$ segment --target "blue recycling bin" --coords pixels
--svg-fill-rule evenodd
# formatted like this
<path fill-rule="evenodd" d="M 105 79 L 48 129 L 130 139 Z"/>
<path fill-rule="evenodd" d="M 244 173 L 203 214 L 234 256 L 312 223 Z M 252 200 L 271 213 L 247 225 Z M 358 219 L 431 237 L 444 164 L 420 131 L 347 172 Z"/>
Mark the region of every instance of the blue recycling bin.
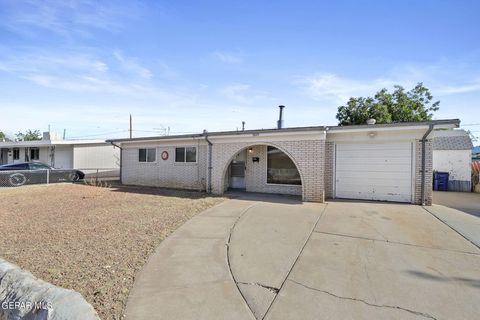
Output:
<path fill-rule="evenodd" d="M 433 190 L 438 191 L 448 191 L 449 172 L 434 172 L 433 183 Z"/>

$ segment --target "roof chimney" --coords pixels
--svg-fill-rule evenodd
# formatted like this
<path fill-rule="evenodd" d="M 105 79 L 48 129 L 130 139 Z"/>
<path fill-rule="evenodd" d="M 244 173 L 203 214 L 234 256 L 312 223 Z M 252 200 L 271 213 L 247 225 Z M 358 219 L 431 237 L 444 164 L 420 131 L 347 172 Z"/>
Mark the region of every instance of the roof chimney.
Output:
<path fill-rule="evenodd" d="M 283 109 L 286 107 L 282 105 L 280 105 L 279 108 L 279 120 L 277 122 L 277 129 L 282 129 L 284 125 L 283 116 Z"/>

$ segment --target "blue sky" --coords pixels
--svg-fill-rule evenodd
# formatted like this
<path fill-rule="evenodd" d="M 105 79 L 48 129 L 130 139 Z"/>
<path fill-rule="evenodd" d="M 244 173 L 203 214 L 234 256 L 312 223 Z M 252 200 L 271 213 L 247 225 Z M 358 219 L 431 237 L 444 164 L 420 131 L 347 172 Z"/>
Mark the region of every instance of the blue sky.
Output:
<path fill-rule="evenodd" d="M 434 118 L 460 118 L 465 127 L 480 137 L 480 120 L 480 1 L 170 1 L 10 1 L 0 0 L 0 129 L 10 134 L 27 129 L 62 131 L 66 129 L 68 138 L 100 138 L 126 136 L 130 112 L 134 120 L 134 136 L 156 135 L 169 126 L 171 133 L 234 130 L 245 120 L 247 129 L 275 127 L 279 103 L 285 105 L 286 126 L 334 125 L 337 107 L 347 101 L 350 96 L 371 95 L 383 87 L 390 88 L 396 83 L 409 88 L 422 81 L 442 103 Z"/>

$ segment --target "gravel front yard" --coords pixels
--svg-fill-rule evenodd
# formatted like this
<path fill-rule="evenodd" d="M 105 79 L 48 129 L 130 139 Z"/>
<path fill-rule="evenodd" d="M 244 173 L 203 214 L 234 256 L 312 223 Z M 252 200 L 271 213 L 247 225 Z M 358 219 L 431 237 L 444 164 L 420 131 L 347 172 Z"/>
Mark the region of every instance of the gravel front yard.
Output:
<path fill-rule="evenodd" d="M 0 189 L 0 256 L 5 259 L 31 272 L 36 276 L 55 285 L 79 291 L 94 307 L 102 319 L 120 319 L 136 274 L 144 264 L 147 258 L 165 237 L 194 215 L 225 200 L 218 197 L 208 197 L 204 194 L 193 192 L 173 191 L 151 188 L 122 187 L 118 188 L 102 188 L 83 185 L 59 184 L 46 186 L 31 186 L 19 188 Z"/>

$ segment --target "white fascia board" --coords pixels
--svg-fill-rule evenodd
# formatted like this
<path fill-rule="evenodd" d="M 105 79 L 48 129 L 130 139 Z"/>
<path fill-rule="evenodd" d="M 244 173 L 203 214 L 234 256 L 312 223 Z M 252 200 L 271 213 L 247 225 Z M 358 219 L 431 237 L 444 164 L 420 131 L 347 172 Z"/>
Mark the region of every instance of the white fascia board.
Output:
<path fill-rule="evenodd" d="M 13 148 L 32 147 L 41 147 L 52 146 L 51 141 L 43 140 L 39 140 L 37 141 L 28 141 L 8 142 L 0 142 L 0 148 Z"/>
<path fill-rule="evenodd" d="M 338 143 L 376 143 L 384 141 L 410 141 L 417 140 L 421 139 L 428 129 L 420 127 L 415 127 L 408 130 L 398 130 L 394 131 L 390 130 L 371 130 L 353 131 L 347 130 L 343 131 L 331 131 L 327 133 L 327 141 L 330 141 Z"/>
<path fill-rule="evenodd" d="M 209 136 L 209 140 L 213 143 L 228 143 L 247 142 L 284 141 L 290 141 L 313 140 L 326 140 L 326 131 L 296 131 L 294 132 L 282 132 L 254 133 L 234 135 L 213 136 Z"/>
<path fill-rule="evenodd" d="M 36 140 L 34 141 L 18 141 L 0 142 L 0 148 L 31 147 L 42 147 L 60 145 L 72 145 L 83 144 L 81 145 L 90 144 L 108 144 L 103 140 Z"/>
<path fill-rule="evenodd" d="M 164 139 L 160 139 L 129 141 L 124 141 L 116 144 L 123 146 L 121 147 L 127 149 L 132 148 L 154 147 L 158 146 L 163 147 L 175 146 L 173 147 L 180 146 L 178 147 L 185 146 L 189 146 L 208 145 L 204 137 L 198 138 L 184 138 Z"/>

